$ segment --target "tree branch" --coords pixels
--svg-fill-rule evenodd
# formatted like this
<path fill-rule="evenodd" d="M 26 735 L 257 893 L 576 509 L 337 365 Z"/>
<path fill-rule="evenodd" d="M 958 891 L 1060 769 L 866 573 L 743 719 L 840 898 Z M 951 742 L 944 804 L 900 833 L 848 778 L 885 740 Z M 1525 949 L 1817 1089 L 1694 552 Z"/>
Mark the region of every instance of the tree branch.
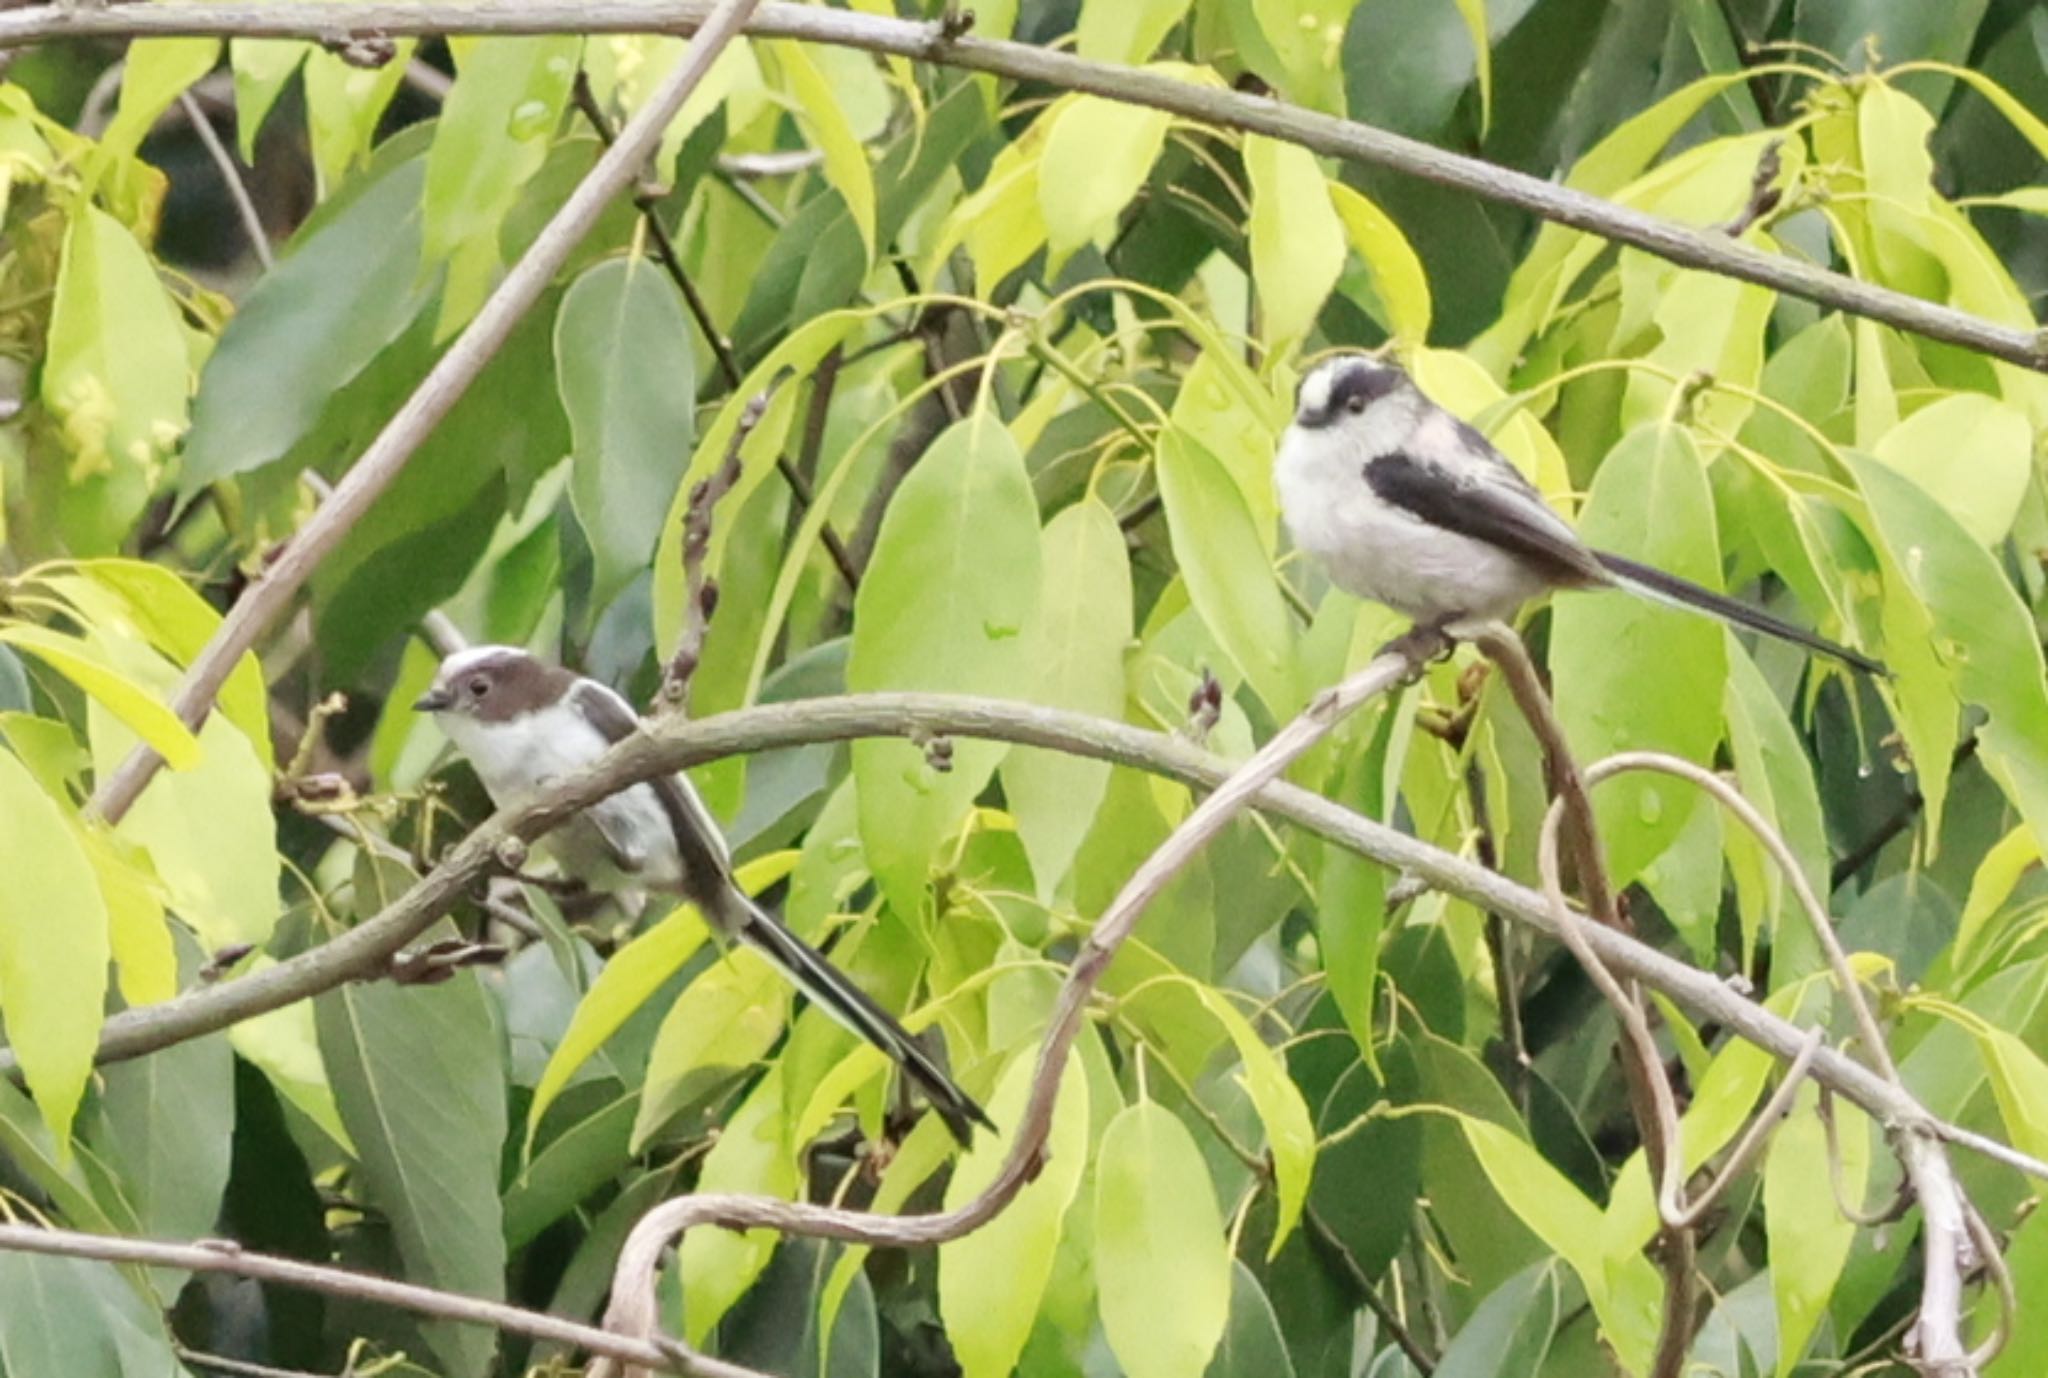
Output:
<path fill-rule="evenodd" d="M 973 38 L 948 26 L 770 0 L 745 28 L 751 34 L 833 44 L 973 70 L 1158 109 L 1206 124 L 1279 138 L 1329 156 L 1393 170 L 1644 250 L 1669 262 L 1733 277 L 2040 371 L 2048 371 L 2048 338 L 2035 329 L 2005 325 L 1641 212 L 1565 186 L 1367 126 L 1245 94 L 1193 85 L 1157 72 L 1095 62 L 1035 45 Z M 427 0 L 416 3 L 347 4 L 324 0 L 281 7 L 241 0 L 234 3 L 45 5 L 0 14 L 0 49 L 63 38 L 186 35 L 319 39 L 351 34 L 544 33 L 690 33 L 705 23 L 713 7 L 703 0 Z"/>
<path fill-rule="evenodd" d="M 822 698 L 759 706 L 698 720 L 671 720 L 616 747 L 586 772 L 564 779 L 527 807 L 494 815 L 453 849 L 420 882 L 370 921 L 278 965 L 109 1018 L 95 1060 L 104 1063 L 145 1055 L 380 971 L 391 956 L 462 899 L 475 879 L 500 867 L 496 851 L 511 838 L 529 842 L 572 813 L 635 782 L 734 755 L 870 737 L 952 736 L 1012 742 L 1106 760 L 1204 788 L 1216 788 L 1232 775 L 1230 763 L 1182 739 L 1113 721 L 1036 705 L 958 695 L 891 693 Z M 1560 940 L 1546 899 L 1536 891 L 1282 780 L 1258 792 L 1257 807 L 1394 870 Z M 1609 969 L 1652 988 L 1788 1063 L 1800 1054 L 1807 1032 L 1732 989 L 1716 977 L 1611 929 L 1588 927 L 1585 939 Z M 2047 1182 L 2048 1163 L 1963 1127 L 1940 1121 L 1857 1061 L 1824 1047 L 1813 1058 L 1813 1077 L 1885 1123 L 1918 1124 L 1927 1132 Z M 0 1047 L 0 1074 L 19 1074 L 13 1051 Z"/>
<path fill-rule="evenodd" d="M 763 1378 L 756 1371 L 662 1344 L 633 1340 L 585 1324 L 484 1299 L 407 1284 L 369 1274 L 241 1249 L 230 1241 L 167 1243 L 16 1224 L 0 1224 L 0 1250 L 42 1254 L 239 1276 L 402 1309 L 448 1321 L 487 1326 L 650 1368 L 704 1378 Z"/>
<path fill-rule="evenodd" d="M 234 666 L 284 612 L 311 574 L 396 477 L 537 300 L 613 197 L 631 184 L 677 110 L 705 76 L 718 54 L 738 33 L 759 0 L 722 0 L 705 15 L 701 32 L 674 69 L 583 179 L 459 336 L 335 488 L 331 496 L 233 606 L 209 642 L 190 665 L 172 704 L 179 717 L 196 731 Z M 140 745 L 97 789 L 91 806 L 108 824 L 119 822 L 163 763 L 162 758 Z M 332 23 L 318 37 L 357 25 Z"/>

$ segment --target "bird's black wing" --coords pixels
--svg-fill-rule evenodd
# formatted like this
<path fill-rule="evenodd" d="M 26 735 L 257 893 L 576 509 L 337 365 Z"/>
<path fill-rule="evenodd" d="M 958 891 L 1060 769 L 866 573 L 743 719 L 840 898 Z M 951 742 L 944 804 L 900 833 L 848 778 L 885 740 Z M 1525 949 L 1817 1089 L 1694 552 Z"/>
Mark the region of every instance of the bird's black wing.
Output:
<path fill-rule="evenodd" d="M 1557 516 L 1503 459 L 1489 453 L 1494 468 L 1480 464 L 1478 454 L 1460 473 L 1398 450 L 1366 461 L 1362 476 L 1377 498 L 1429 524 L 1504 549 L 1525 558 L 1554 583 L 1568 587 L 1607 584 L 1611 577 L 1563 519 Z M 1487 443 L 1473 431 L 1472 436 L 1482 446 Z"/>
<path fill-rule="evenodd" d="M 646 780 L 660 804 L 673 832 L 688 896 L 699 900 L 730 883 L 730 857 L 721 830 L 690 784 L 679 775 L 665 774 Z M 606 740 L 614 745 L 633 736 L 644 725 L 629 703 L 609 688 L 585 678 L 572 689 L 576 706 Z M 592 807 L 587 813 L 624 869 L 639 870 L 645 859 L 636 860 L 625 840 L 606 832 L 606 817 L 601 807 Z"/>

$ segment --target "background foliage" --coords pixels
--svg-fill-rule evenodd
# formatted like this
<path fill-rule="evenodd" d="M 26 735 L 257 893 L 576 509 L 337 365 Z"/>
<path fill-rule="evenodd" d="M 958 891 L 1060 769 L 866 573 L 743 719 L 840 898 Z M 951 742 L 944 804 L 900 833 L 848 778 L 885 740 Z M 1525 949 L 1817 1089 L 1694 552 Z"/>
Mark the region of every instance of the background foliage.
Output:
<path fill-rule="evenodd" d="M 0 331 L 14 406 L 0 433 L 0 1010 L 28 1092 L 0 1079 L 0 1202 L 10 1215 L 151 1238 L 212 1235 L 579 1317 L 596 1313 L 624 1230 L 658 1198 L 717 1188 L 920 1210 L 969 1198 L 1000 1159 L 892 1103 L 884 1067 L 744 953 L 720 956 L 691 912 L 569 921 L 530 891 L 542 938 L 440 985 L 358 984 L 135 1062 L 92 1069 L 103 1008 L 137 1006 L 292 955 L 382 908 L 415 874 L 367 838 L 429 858 L 488 808 L 409 704 L 435 664 L 423 617 L 556 655 L 646 701 L 684 626 L 683 504 L 726 455 L 743 401 L 783 375 L 718 511 L 706 565 L 721 586 L 689 711 L 901 687 L 1020 698 L 1178 732 L 1205 675 L 1223 690 L 1210 744 L 1238 756 L 1399 628 L 1288 552 L 1267 473 L 1303 360 L 1328 346 L 1394 344 L 1432 395 L 1482 426 L 1596 542 L 1755 599 L 1886 657 L 1882 683 L 1617 596 L 1568 596 L 1529 621 L 1580 755 L 1654 746 L 1730 772 L 1833 899 L 1913 1091 L 1938 1113 L 2048 1153 L 2042 842 L 2048 838 L 2048 685 L 2041 654 L 2048 378 L 1411 181 L 1100 99 L 776 40 L 734 47 L 668 133 L 642 205 L 617 204 L 496 360 L 313 581 L 301 614 L 242 666 L 196 735 L 164 707 L 181 665 L 416 384 L 602 147 L 571 97 L 578 72 L 612 120 L 647 97 L 681 40 L 557 36 L 404 43 L 371 70 L 309 42 L 185 39 L 31 50 L 0 85 Z M 1641 1372 L 1658 1323 L 1648 1180 L 1612 1067 L 1614 1021 L 1560 951 L 1314 840 L 1247 818 L 1175 883 L 1115 965 L 1062 1091 L 1049 1167 L 993 1226 L 925 1255 L 696 1232 L 668 1274 L 674 1332 L 777 1373 L 1455 1374 Z M 2019 0 L 1687 3 L 1017 0 L 977 6 L 977 31 L 1283 95 L 2025 328 L 2048 281 L 2048 16 Z M 918 742 L 781 750 L 696 772 L 756 886 L 889 1005 L 942 1032 L 952 1068 L 1009 1125 L 1075 938 L 1191 804 L 1185 788 L 1097 761 L 961 740 L 942 772 Z M 1878 1127 L 1840 1105 L 1835 1168 L 1811 1092 L 1709 1228 L 1696 1372 L 1904 1372 L 1896 1341 L 1916 1301 L 1915 1220 L 1859 1231 L 1837 1207 L 1890 1201 L 1898 1175 Z M 523 1343 L 282 1289 L 0 1252 L 0 1372 L 163 1374 L 196 1349 L 299 1368 L 478 1375 L 563 1362 Z M 1348 725 L 1297 780 L 1526 879 L 1544 802 L 1534 741 L 1467 653 Z M 1599 796 L 1603 832 L 1643 933 L 1806 1023 L 1837 1018 L 1811 942 L 1759 848 L 1676 784 L 1617 783 Z M 1765 1054 L 1663 1007 L 1694 1154 L 1724 1147 L 1768 1081 Z M 2035 1374 L 2048 1354 L 2048 1234 L 2016 1176 L 1964 1158 L 1965 1182 L 2010 1250 L 2020 1322 L 1993 1374 Z M 277 266 L 260 269 L 178 95 L 235 134 Z M 82 804 L 138 740 L 171 764 L 111 831 Z M 651 247 L 658 219 L 724 346 L 717 348 Z"/>

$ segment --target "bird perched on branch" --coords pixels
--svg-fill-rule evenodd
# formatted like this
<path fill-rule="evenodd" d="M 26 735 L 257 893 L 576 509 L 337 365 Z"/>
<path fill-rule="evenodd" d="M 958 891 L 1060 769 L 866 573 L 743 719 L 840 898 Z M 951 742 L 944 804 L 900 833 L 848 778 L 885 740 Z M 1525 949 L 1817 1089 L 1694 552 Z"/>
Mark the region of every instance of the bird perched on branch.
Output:
<path fill-rule="evenodd" d="M 1336 586 L 1414 618 L 1419 629 L 1461 637 L 1489 620 L 1508 618 L 1525 603 L 1552 590 L 1617 588 L 1690 609 L 1805 647 L 1871 674 L 1887 673 L 1879 662 L 1779 618 L 1648 565 L 1590 548 L 1507 459 L 1478 431 L 1429 399 L 1399 365 L 1368 354 L 1342 354 L 1315 365 L 1300 384 L 1295 415 L 1279 446 L 1275 475 L 1282 511 L 1295 544 L 1320 562 Z"/>
<path fill-rule="evenodd" d="M 676 773 L 637 783 L 588 806 L 556 827 L 541 843 L 569 875 L 600 891 L 640 890 L 670 893 L 695 903 L 715 934 L 750 945 L 833 1018 L 892 1057 L 964 1145 L 971 1140 L 973 1123 L 992 1127 L 981 1107 L 962 1091 L 907 1030 L 853 982 L 746 895 L 733 878 L 729 853 L 717 823 L 686 778 Z M 630 704 L 609 687 L 509 646 L 478 646 L 456 652 L 443 660 L 432 687 L 412 706 L 429 714 L 470 762 L 498 808 L 529 803 L 553 783 L 583 770 L 643 726 Z"/>

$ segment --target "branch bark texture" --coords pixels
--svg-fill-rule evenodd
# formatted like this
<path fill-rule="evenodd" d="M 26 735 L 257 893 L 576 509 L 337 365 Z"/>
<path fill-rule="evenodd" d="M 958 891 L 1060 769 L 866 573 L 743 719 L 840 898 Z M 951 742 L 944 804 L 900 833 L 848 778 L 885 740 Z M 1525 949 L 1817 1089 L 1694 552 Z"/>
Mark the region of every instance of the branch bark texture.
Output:
<path fill-rule="evenodd" d="M 1521 172 L 1444 150 L 1366 125 L 1286 105 L 1274 99 L 1192 85 L 1156 72 L 1085 60 L 1053 49 L 955 34 L 948 26 L 824 7 L 770 2 L 745 27 L 748 33 L 857 48 L 1103 96 L 1219 127 L 1267 135 L 1340 159 L 1391 169 L 1644 250 L 1676 264 L 1741 279 L 2036 370 L 2048 372 L 2048 340 L 2038 328 L 2004 324 L 1742 244 L 1722 234 L 1689 227 Z M 587 33 L 692 33 L 705 26 L 716 7 L 701 0 L 423 0 L 413 3 L 267 5 L 240 0 L 234 3 L 45 5 L 0 14 L 0 50 L 65 38 L 183 35 L 328 39 L 369 35 Z"/>

